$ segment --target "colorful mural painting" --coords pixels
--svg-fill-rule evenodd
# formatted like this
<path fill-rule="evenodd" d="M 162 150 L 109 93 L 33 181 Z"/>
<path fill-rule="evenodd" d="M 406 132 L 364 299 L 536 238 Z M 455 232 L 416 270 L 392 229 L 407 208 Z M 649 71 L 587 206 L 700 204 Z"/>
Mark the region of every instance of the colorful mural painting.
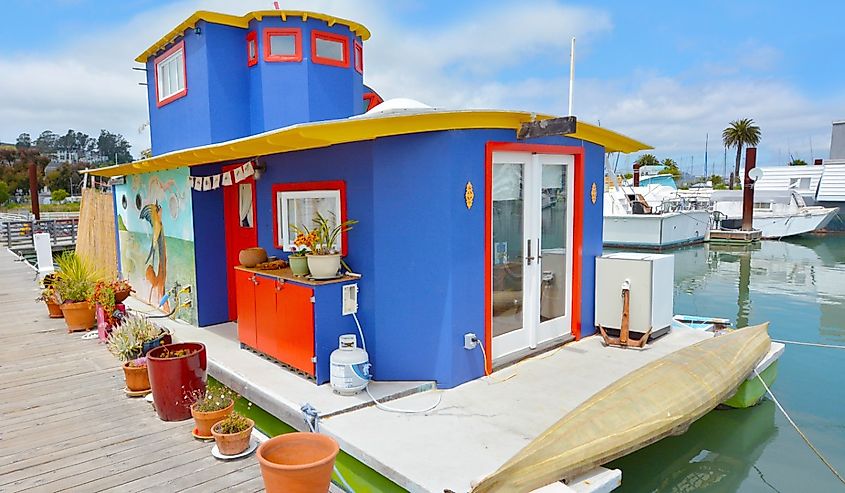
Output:
<path fill-rule="evenodd" d="M 115 187 L 115 197 L 117 205 L 121 268 L 121 274 L 135 286 L 137 298 L 168 313 L 175 308 L 173 299 L 168 299 L 161 305 L 162 298 L 175 287 L 195 286 L 194 236 L 191 211 L 191 195 L 187 169 L 135 175 L 126 178 L 126 183 Z M 177 317 L 190 323 L 196 323 L 195 298 L 190 307 L 182 307 L 176 312 Z M 191 298 L 196 297 L 192 289 Z M 183 302 L 188 295 L 182 295 Z"/>

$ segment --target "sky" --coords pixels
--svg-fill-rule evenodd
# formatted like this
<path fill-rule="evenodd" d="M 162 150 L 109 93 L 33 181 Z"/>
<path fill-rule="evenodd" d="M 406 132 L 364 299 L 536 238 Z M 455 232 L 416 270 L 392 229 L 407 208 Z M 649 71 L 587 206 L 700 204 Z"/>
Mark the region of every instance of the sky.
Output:
<path fill-rule="evenodd" d="M 725 156 L 720 133 L 731 120 L 752 117 L 762 130 L 757 165 L 783 165 L 791 158 L 828 158 L 832 121 L 845 120 L 845 66 L 842 62 L 844 2 L 806 2 L 800 5 L 783 1 L 599 1 L 395 0 L 282 0 L 282 8 L 324 12 L 357 21 L 368 27 L 373 37 L 365 43 L 365 82 L 386 98 L 409 97 L 439 108 L 502 108 L 562 115 L 567 113 L 570 37 L 577 39 L 573 112 L 578 118 L 613 129 L 654 146 L 657 158 L 673 157 L 685 171 L 703 175 L 706 151 L 709 172 L 722 172 Z M 121 133 L 131 142 L 133 155 L 149 147 L 148 111 L 142 72 L 133 71 L 135 57 L 196 10 L 213 10 L 239 15 L 251 10 L 272 8 L 272 1 L 259 0 L 122 0 L 4 0 L 4 22 L 0 34 L 0 142 L 13 142 L 22 131 L 35 136 L 46 128 L 62 135 L 70 128 L 97 136 L 101 128 Z M 618 170 L 629 169 L 637 154 L 618 159 Z"/>

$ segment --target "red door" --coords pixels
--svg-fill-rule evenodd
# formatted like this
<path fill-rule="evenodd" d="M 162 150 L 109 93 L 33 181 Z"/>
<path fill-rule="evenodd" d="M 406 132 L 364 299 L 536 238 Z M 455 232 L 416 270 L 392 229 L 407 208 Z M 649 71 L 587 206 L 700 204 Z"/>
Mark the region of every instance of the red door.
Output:
<path fill-rule="evenodd" d="M 249 272 L 231 269 L 236 280 L 237 290 L 237 303 L 240 315 L 238 319 L 238 334 L 240 342 L 256 349 L 256 302 L 254 274 Z"/>
<path fill-rule="evenodd" d="M 314 319 L 312 298 L 313 289 L 289 283 L 284 283 L 276 295 L 277 319 L 280 337 L 279 346 L 280 360 L 311 375 L 315 375 L 314 352 Z"/>
<path fill-rule="evenodd" d="M 233 267 L 239 265 L 238 256 L 240 251 L 246 248 L 257 246 L 257 227 L 255 179 L 251 176 L 238 183 L 223 187 L 224 199 L 224 216 L 226 240 L 227 274 L 229 314 L 230 320 L 238 320 L 235 272 Z M 224 166 L 223 171 L 230 171 L 242 165 Z"/>

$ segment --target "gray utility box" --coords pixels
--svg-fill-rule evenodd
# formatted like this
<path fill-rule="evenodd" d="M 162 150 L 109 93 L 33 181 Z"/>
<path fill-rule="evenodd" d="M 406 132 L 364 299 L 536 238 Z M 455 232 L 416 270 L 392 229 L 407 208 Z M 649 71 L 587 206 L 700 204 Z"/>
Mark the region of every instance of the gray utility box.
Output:
<path fill-rule="evenodd" d="M 629 329 L 633 337 L 638 338 L 651 328 L 652 332 L 651 338 L 659 337 L 669 331 L 673 315 L 674 256 L 663 254 L 631 253 L 616 253 L 605 255 L 596 259 L 596 281 L 595 324 L 603 326 L 610 335 L 618 336 L 622 318 L 622 286 L 625 281 L 630 282 L 629 321 Z"/>

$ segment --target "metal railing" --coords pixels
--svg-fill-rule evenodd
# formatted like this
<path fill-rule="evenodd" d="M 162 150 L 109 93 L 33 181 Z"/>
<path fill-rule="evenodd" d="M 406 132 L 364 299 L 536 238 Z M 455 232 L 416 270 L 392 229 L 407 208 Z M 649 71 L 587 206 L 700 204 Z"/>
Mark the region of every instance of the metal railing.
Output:
<path fill-rule="evenodd" d="M 4 221 L 0 224 L 3 244 L 11 249 L 24 247 L 28 248 L 33 246 L 33 234 L 38 233 L 49 233 L 52 245 L 72 245 L 76 243 L 78 231 L 78 219 L 54 219 L 52 220 L 30 221 Z"/>

